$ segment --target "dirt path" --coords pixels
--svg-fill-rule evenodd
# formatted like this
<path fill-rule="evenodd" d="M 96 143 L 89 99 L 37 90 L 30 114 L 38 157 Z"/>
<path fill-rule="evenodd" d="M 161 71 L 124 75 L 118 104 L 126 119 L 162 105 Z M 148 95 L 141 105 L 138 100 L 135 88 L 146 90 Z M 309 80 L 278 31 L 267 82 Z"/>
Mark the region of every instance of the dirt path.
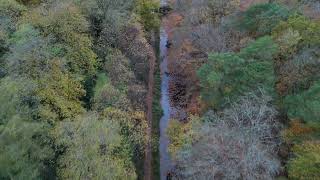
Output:
<path fill-rule="evenodd" d="M 146 134 L 147 136 L 147 141 L 145 149 L 144 171 L 144 180 L 152 180 L 152 118 L 153 114 L 152 111 L 153 99 L 154 79 L 156 57 L 154 53 L 152 53 L 149 58 L 149 69 L 148 88 L 148 92 L 146 101 L 147 107 L 147 125 L 148 125 Z"/>

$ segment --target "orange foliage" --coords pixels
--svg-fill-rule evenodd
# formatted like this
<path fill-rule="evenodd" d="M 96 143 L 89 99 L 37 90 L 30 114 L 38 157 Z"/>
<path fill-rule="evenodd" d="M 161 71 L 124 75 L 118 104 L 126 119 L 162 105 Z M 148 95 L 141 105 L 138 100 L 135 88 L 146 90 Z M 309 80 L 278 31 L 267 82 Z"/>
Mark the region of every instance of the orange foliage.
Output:
<path fill-rule="evenodd" d="M 297 137 L 309 134 L 315 131 L 315 129 L 311 127 L 310 127 L 303 123 L 299 120 L 295 119 L 290 122 L 290 124 L 289 128 L 284 131 L 284 136 L 286 140 L 290 140 L 296 137 Z"/>

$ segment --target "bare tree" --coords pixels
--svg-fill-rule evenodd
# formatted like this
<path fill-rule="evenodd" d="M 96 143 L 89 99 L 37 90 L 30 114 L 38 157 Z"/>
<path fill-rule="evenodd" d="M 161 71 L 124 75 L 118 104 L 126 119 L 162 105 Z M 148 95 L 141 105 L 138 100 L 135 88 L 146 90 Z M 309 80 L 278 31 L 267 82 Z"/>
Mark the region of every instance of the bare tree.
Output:
<path fill-rule="evenodd" d="M 234 103 L 230 108 L 223 111 L 221 115 L 216 113 L 210 112 L 203 118 L 205 122 L 198 131 L 199 135 L 192 146 L 192 148 L 186 148 L 177 154 L 177 158 L 176 179 L 246 179 L 250 180 L 261 179 L 272 179 L 279 171 L 280 163 L 275 152 L 280 142 L 277 136 L 279 125 L 276 120 L 277 111 L 270 105 L 271 98 L 263 93 L 259 93 L 259 95 L 254 94 L 250 94 L 242 98 L 238 103 Z"/>

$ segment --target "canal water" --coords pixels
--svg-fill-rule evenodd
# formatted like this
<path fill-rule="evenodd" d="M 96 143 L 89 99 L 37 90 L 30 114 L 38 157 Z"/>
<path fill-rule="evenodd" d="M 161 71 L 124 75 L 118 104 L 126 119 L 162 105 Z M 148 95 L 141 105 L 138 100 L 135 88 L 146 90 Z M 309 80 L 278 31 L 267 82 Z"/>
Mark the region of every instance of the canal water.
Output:
<path fill-rule="evenodd" d="M 160 139 L 159 146 L 160 158 L 160 179 L 162 180 L 166 180 L 167 173 L 173 168 L 173 164 L 172 164 L 168 150 L 169 140 L 166 134 L 166 130 L 168 126 L 169 122 L 171 118 L 171 112 L 172 108 L 170 104 L 169 87 L 170 77 L 168 71 L 168 50 L 167 46 L 168 38 L 168 33 L 164 26 L 164 23 L 161 23 L 160 36 L 160 49 L 161 65 L 160 70 L 161 68 L 161 104 L 163 112 L 163 116 L 160 121 Z M 167 0 L 161 0 L 161 6 L 163 6 L 167 5 Z"/>

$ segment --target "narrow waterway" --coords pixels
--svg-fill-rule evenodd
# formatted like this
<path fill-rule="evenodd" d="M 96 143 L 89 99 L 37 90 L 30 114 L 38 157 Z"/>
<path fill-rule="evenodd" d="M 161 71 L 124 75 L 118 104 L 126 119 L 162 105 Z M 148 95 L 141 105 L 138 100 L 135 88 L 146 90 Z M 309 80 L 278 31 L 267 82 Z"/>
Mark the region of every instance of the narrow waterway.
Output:
<path fill-rule="evenodd" d="M 169 85 L 170 77 L 168 74 L 168 62 L 167 49 L 166 45 L 168 40 L 168 34 L 163 26 L 162 28 L 161 26 L 160 37 L 160 53 L 162 61 L 161 64 L 161 76 L 162 80 L 161 85 L 161 104 L 163 111 L 163 116 L 160 121 L 160 145 L 159 149 L 160 153 L 160 172 L 161 180 L 165 180 L 166 178 L 167 173 L 172 167 L 172 165 L 170 157 L 168 153 L 168 149 L 169 141 L 166 132 L 170 118 L 171 110 L 169 92 Z"/>
<path fill-rule="evenodd" d="M 162 180 L 166 180 L 167 173 L 173 168 L 173 165 L 169 155 L 168 150 L 169 140 L 166 134 L 166 132 L 171 116 L 172 108 L 170 104 L 169 88 L 170 78 L 168 71 L 168 50 L 167 46 L 168 38 L 168 29 L 166 29 L 165 25 L 162 21 L 161 25 L 160 34 L 160 49 L 161 65 L 160 70 L 161 68 L 161 104 L 163 111 L 163 116 L 160 121 L 160 140 L 159 144 L 160 160 L 160 179 Z M 161 0 L 161 6 L 166 6 L 167 4 L 167 0 Z"/>

